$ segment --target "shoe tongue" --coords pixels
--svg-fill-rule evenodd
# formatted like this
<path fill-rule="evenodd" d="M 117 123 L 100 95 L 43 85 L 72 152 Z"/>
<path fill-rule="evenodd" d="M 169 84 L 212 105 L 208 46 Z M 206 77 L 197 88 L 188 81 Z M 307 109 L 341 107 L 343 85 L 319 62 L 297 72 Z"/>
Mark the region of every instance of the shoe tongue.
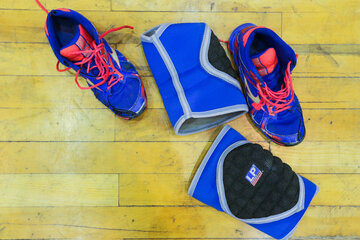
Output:
<path fill-rule="evenodd" d="M 91 48 L 91 44 L 94 40 L 91 36 L 85 29 L 82 25 L 79 24 L 78 27 L 77 32 L 72 40 L 64 47 L 60 50 L 60 54 L 71 61 L 76 62 L 80 61 L 87 57 L 91 55 L 91 53 L 80 53 L 74 54 L 74 52 L 79 51 L 89 50 L 93 48 Z"/>
<path fill-rule="evenodd" d="M 273 91 L 276 91 L 280 89 L 281 81 L 279 81 L 280 75 L 281 77 L 278 58 L 276 54 L 276 52 L 274 48 L 269 48 L 259 54 L 252 56 L 252 61 L 256 68 L 259 74 L 267 84 Z"/>
<path fill-rule="evenodd" d="M 80 51 L 89 50 L 93 49 L 91 44 L 94 40 L 91 35 L 87 32 L 83 26 L 79 24 L 78 27 L 77 32 L 72 40 L 64 47 L 60 50 L 60 54 L 64 57 L 74 62 L 78 62 L 91 55 L 91 53 L 80 53 L 74 54 L 74 52 Z M 99 72 L 98 67 L 97 69 L 96 67 L 92 69 L 86 74 L 94 77 L 98 76 Z M 95 66 L 96 66 L 93 60 L 83 66 L 83 68 L 87 69 L 87 64 L 90 64 L 90 67 Z M 115 84 L 111 89 L 113 90 L 111 91 L 116 91 L 120 88 L 120 84 Z M 106 84 L 102 85 L 97 88 L 102 88 L 106 89 Z M 111 77 L 110 75 L 109 78 Z M 97 80 L 100 81 L 102 80 Z"/>
<path fill-rule="evenodd" d="M 259 73 L 262 77 L 272 73 L 278 63 L 278 59 L 276 55 L 276 52 L 274 48 L 268 48 L 268 49 L 261 53 L 252 57 L 252 61 L 254 64 Z"/>

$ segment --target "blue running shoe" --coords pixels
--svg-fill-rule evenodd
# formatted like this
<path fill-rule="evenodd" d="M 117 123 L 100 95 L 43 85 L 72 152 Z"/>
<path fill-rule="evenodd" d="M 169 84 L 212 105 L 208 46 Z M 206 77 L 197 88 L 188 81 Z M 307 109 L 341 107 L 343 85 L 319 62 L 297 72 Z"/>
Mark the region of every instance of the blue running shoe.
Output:
<path fill-rule="evenodd" d="M 134 66 L 118 51 L 111 48 L 104 38 L 108 33 L 119 30 L 123 28 L 133 28 L 129 26 L 124 26 L 110 30 L 99 36 L 96 30 L 89 20 L 75 11 L 64 8 L 48 11 L 36 0 L 40 7 L 47 13 L 47 17 L 45 25 L 45 32 L 54 53 L 58 59 L 57 70 L 61 72 L 73 69 L 76 71 L 75 82 L 80 89 L 91 89 L 98 100 L 122 118 L 129 120 L 139 116 L 146 109 L 147 102 L 145 90 L 140 77 Z M 84 87 L 79 84 L 78 79 L 79 75 L 87 80 L 88 86 Z M 59 69 L 59 62 L 68 67 L 64 69 Z"/>
<path fill-rule="evenodd" d="M 288 146 L 292 146 L 301 142 L 305 136 L 305 127 L 301 107 L 299 101 L 294 92 L 292 83 L 291 72 L 296 65 L 297 57 L 293 49 L 282 40 L 278 35 L 268 28 L 256 26 L 252 24 L 248 23 L 236 28 L 232 33 L 229 40 L 229 48 L 232 53 L 245 89 L 249 109 L 249 113 L 254 123 L 269 139 L 278 144 Z"/>

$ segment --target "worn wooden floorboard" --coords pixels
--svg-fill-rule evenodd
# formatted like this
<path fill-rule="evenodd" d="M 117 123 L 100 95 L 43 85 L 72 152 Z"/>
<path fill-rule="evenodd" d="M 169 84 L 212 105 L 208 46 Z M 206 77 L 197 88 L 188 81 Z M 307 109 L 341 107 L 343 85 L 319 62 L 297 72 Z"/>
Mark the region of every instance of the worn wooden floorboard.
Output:
<path fill-rule="evenodd" d="M 312 180 L 320 187 L 320 191 L 302 220 L 292 239 L 340 239 L 351 240 L 360 239 L 360 102 L 358 97 L 360 88 L 360 40 L 359 0 L 303 0 L 273 0 L 269 1 L 225 0 L 214 1 L 198 0 L 171 1 L 167 0 L 132 1 L 112 0 L 41 0 L 47 9 L 68 8 L 78 11 L 91 20 L 100 33 L 122 25 L 133 25 L 135 29 L 111 33 L 105 38 L 135 64 L 142 77 L 149 100 L 148 109 L 137 120 L 127 121 L 118 118 L 94 98 L 92 91 L 82 91 L 74 84 L 74 72 L 58 73 L 55 68 L 56 59 L 49 46 L 44 31 L 46 15 L 32 0 L 0 0 L 0 239 L 125 239 L 129 240 L 186 239 L 270 239 L 266 235 L 189 197 L 187 189 L 196 169 L 220 130 L 219 128 L 188 136 L 175 136 L 141 46 L 140 34 L 153 26 L 166 22 L 187 22 L 202 21 L 208 23 L 218 37 L 226 40 L 234 28 L 243 23 L 250 22 L 271 28 L 293 47 L 298 56 L 298 63 L 292 75 L 295 91 L 302 104 L 307 134 L 303 143 L 294 147 L 283 147 L 270 142 L 252 125 L 248 116 L 243 115 L 229 124 L 249 140 L 258 143 L 286 162 L 297 172 Z"/>

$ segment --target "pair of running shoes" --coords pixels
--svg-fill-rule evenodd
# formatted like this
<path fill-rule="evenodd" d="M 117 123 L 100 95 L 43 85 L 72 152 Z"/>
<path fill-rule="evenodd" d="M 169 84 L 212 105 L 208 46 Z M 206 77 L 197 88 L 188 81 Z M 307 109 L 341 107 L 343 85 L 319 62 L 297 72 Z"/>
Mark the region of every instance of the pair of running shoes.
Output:
<path fill-rule="evenodd" d="M 283 41 L 278 35 L 268 28 L 256 26 L 248 23 L 238 27 L 232 32 L 228 44 L 229 49 L 232 53 L 245 89 L 244 90 L 249 108 L 249 113 L 254 123 L 264 135 L 274 142 L 281 145 L 290 146 L 300 143 L 305 136 L 305 128 L 300 104 L 294 92 L 291 77 L 291 72 L 297 63 L 297 57 L 292 48 Z M 147 105 L 146 93 L 141 78 L 132 63 L 121 53 L 111 47 L 104 38 L 108 33 L 125 28 L 133 29 L 130 25 L 112 29 L 100 35 L 88 19 L 75 11 L 62 8 L 49 11 L 37 0 L 38 5 L 48 14 L 45 25 L 45 32 L 54 53 L 58 59 L 56 67 L 60 72 L 72 69 L 76 72 L 75 81 L 79 89 L 91 89 L 98 100 L 123 119 L 129 120 L 137 117 L 144 111 Z M 78 80 L 79 75 L 86 79 L 88 86 L 81 86 Z M 60 70 L 59 63 L 67 67 Z"/>

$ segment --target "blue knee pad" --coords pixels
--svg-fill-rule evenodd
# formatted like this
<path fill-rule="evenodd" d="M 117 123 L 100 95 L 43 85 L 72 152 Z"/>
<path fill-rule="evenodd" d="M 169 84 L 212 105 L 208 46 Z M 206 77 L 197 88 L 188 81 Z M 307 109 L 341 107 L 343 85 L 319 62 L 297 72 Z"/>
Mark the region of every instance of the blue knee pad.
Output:
<path fill-rule="evenodd" d="M 156 82 L 167 112 L 176 134 L 181 135 L 185 135 L 195 133 L 215 127 L 233 119 L 247 112 L 248 108 L 235 73 L 231 66 L 230 60 L 226 56 L 224 49 L 220 45 L 220 43 L 207 24 L 203 23 L 182 23 L 180 24 L 161 24 L 147 31 L 141 35 L 142 44 L 146 58 Z"/>
<path fill-rule="evenodd" d="M 318 191 L 318 187 L 313 183 L 305 178 L 294 173 L 289 166 L 273 155 L 268 151 L 263 149 L 260 145 L 250 143 L 241 135 L 229 126 L 225 126 L 219 134 L 207 153 L 196 173 L 189 188 L 188 194 L 200 201 L 218 210 L 226 213 L 237 219 L 242 221 L 267 234 L 276 239 L 287 239 L 292 235 L 305 212 L 309 206 L 311 201 Z"/>

